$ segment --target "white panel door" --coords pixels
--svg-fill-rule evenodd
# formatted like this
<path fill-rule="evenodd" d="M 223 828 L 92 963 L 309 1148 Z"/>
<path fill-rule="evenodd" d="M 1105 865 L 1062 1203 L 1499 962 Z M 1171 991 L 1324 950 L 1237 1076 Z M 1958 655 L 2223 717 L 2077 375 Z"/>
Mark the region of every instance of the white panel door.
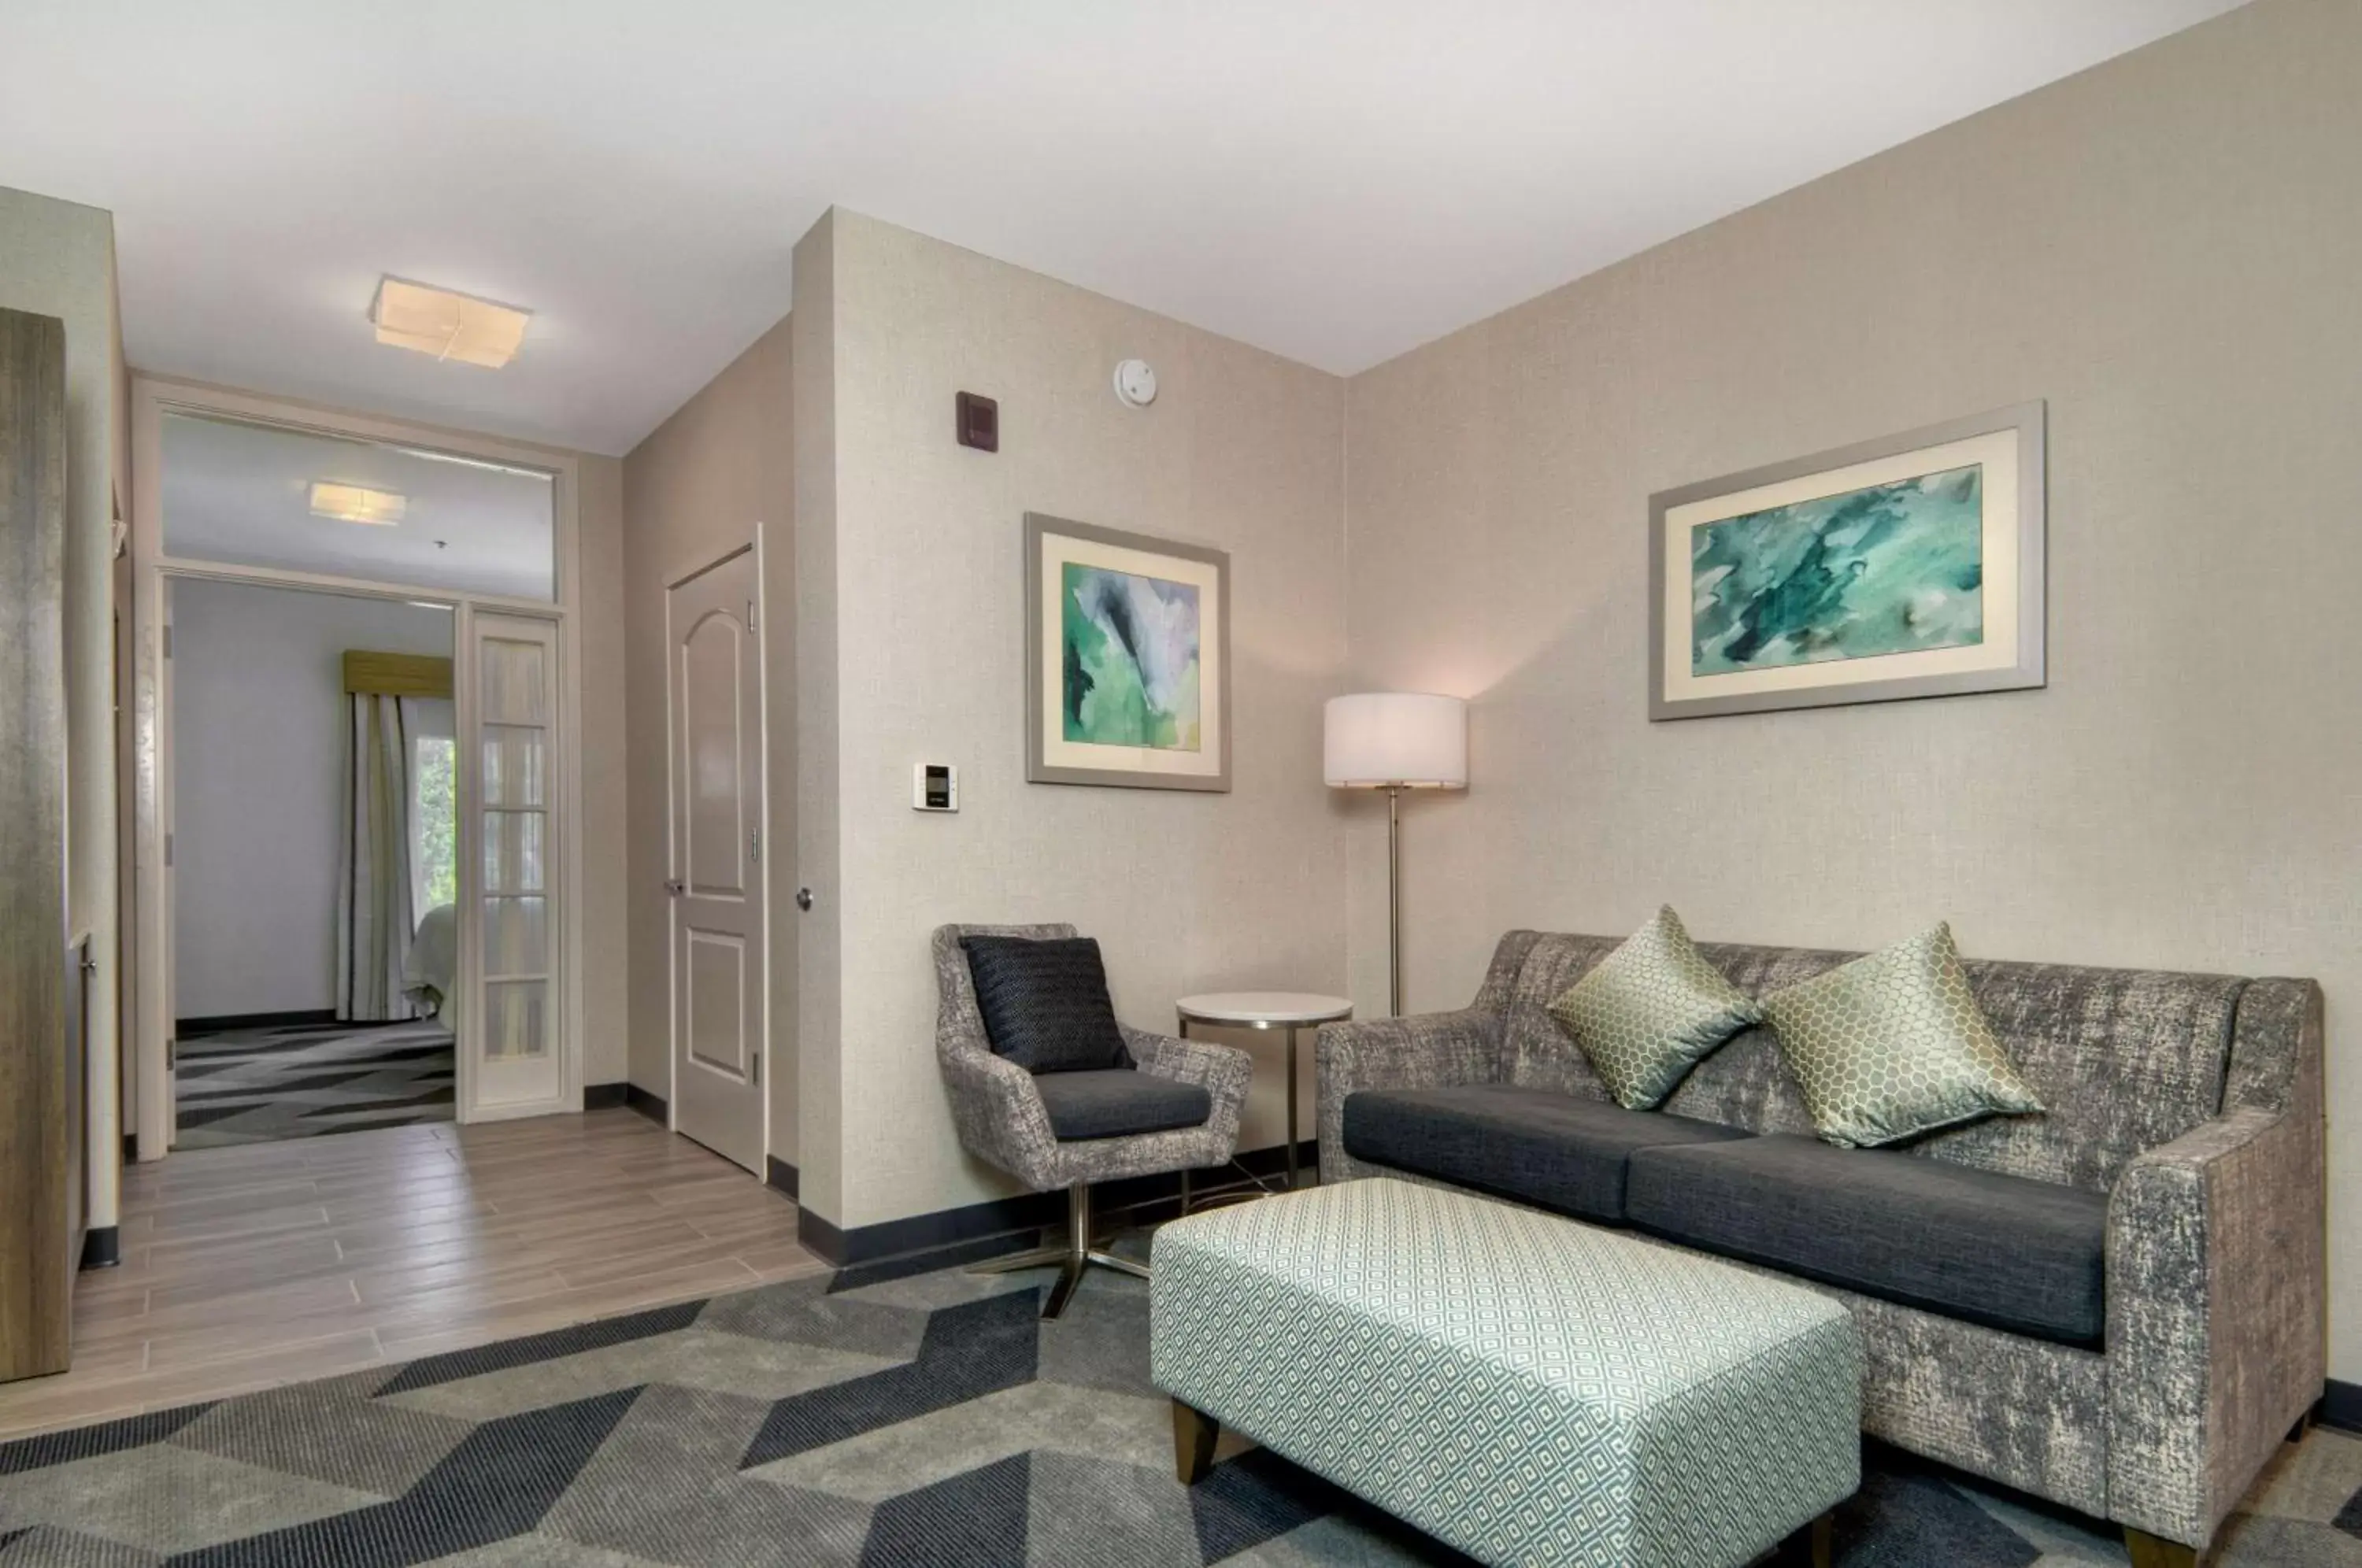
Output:
<path fill-rule="evenodd" d="M 461 845 L 463 900 L 473 892 L 473 921 L 463 924 L 463 988 L 472 969 L 473 993 L 461 1037 L 463 1114 L 468 1117 L 530 1114 L 563 1109 L 567 1099 L 562 1026 L 562 944 L 558 929 L 562 876 L 558 637 L 555 622 L 478 611 L 470 617 L 473 649 L 473 789 L 462 803 L 472 821 Z"/>
<path fill-rule="evenodd" d="M 672 908 L 672 1082 L 676 1130 L 760 1175 L 764 1167 L 765 914 L 761 894 L 763 767 L 759 655 L 755 631 L 756 558 L 751 550 L 739 553 L 668 590 L 670 761 L 670 897 Z"/>

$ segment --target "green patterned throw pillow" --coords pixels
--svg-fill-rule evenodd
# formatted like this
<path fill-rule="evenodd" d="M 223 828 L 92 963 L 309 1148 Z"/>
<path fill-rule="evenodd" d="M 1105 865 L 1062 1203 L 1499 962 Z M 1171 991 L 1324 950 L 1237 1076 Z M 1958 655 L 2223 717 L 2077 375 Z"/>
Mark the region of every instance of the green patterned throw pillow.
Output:
<path fill-rule="evenodd" d="M 2041 1112 L 2045 1109 L 2018 1073 L 1977 1006 L 1947 923 L 1765 998 L 1770 1021 L 1821 1139 L 1839 1146 L 1864 1147 L 1884 1144 L 2001 1113 Z"/>
<path fill-rule="evenodd" d="M 1653 1110 L 1668 1097 L 1694 1065 L 1740 1031 L 1763 1021 L 1763 1008 L 1734 986 L 1700 954 L 1669 905 L 1549 1005 L 1548 1010 L 1579 1045 L 1618 1104 L 1632 1110 Z"/>

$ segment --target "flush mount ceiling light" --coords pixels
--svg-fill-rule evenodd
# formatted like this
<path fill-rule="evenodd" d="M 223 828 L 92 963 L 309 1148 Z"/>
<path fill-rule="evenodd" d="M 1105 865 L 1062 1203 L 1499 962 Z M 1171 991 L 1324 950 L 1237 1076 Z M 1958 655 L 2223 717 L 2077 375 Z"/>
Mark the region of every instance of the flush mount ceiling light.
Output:
<path fill-rule="evenodd" d="M 531 315 L 522 309 L 388 276 L 382 278 L 370 312 L 379 342 L 497 370 L 508 363 L 517 351 Z"/>
<path fill-rule="evenodd" d="M 330 481 L 313 481 L 309 491 L 310 511 L 315 516 L 345 522 L 381 525 L 398 525 L 406 513 L 406 498 L 399 493 Z"/>

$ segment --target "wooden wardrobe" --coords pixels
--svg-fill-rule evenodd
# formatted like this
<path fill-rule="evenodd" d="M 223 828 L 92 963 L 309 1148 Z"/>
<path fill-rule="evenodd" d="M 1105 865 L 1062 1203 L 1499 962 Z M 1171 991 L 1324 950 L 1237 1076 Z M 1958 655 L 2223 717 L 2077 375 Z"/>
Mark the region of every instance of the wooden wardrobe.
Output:
<path fill-rule="evenodd" d="M 68 480 L 64 326 L 54 318 L 0 308 L 0 1381 L 64 1370 L 70 1359 L 72 1290 L 82 1242 L 83 1183 L 79 953 L 69 950 L 67 900 L 67 761 L 63 564 Z"/>

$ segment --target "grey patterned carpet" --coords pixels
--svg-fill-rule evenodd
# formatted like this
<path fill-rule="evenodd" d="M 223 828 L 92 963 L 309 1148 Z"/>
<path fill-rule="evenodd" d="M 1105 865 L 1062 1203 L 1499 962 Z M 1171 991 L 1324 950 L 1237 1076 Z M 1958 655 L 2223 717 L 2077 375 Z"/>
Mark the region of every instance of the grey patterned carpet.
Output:
<path fill-rule="evenodd" d="M 1168 1405 L 1147 1382 L 1146 1286 L 1095 1272 L 1060 1323 L 1036 1321 L 1042 1275 L 977 1278 L 950 1271 L 902 1275 L 881 1265 L 657 1310 L 348 1376 L 0 1445 L 0 1564 L 116 1568 L 158 1564 L 643 1568 L 646 1565 L 1076 1565 L 1146 1568 L 1220 1562 L 1277 1568 L 1461 1562 L 1278 1458 L 1226 1437 L 1214 1472 L 1192 1490 L 1174 1482 Z M 1838 1560 L 1849 1568 L 2003 1568 L 2125 1562 L 2121 1546 L 2092 1522 L 1992 1493 L 1882 1449 L 1871 1450 L 1865 1488 L 1838 1516 Z M 2285 1454 L 2227 1536 L 2224 1566 L 2362 1564 L 2362 1439 L 2320 1431 Z"/>
<path fill-rule="evenodd" d="M 388 1024 L 322 1024 L 238 1030 L 182 1041 L 176 1047 L 177 1149 L 189 1149 L 255 1143 L 452 1119 L 455 1061 L 453 1034 L 438 1022 L 422 1021 Z"/>

